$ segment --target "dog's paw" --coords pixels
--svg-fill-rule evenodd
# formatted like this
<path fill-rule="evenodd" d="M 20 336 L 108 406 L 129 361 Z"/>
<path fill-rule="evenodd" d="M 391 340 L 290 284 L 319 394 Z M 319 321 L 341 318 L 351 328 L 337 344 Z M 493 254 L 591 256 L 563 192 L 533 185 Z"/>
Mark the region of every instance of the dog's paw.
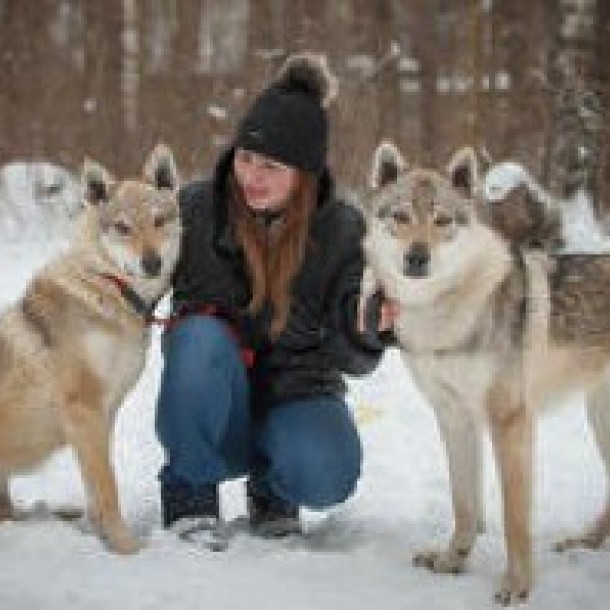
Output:
<path fill-rule="evenodd" d="M 494 603 L 504 607 L 509 606 L 513 606 L 526 603 L 528 601 L 532 586 L 532 577 L 524 571 L 522 574 L 509 572 L 504 575 L 501 586 L 495 593 L 493 599 Z"/>
<path fill-rule="evenodd" d="M 0 504 L 0 522 L 3 521 L 13 520 L 15 516 L 15 513 L 11 505 Z"/>
<path fill-rule="evenodd" d="M 41 513 L 40 508 L 44 503 L 37 502 L 31 507 L 25 508 L 20 506 L 10 505 L 6 505 L 0 506 L 0 521 L 9 521 L 20 522 L 38 518 L 41 518 Z"/>
<path fill-rule="evenodd" d="M 63 505 L 52 509 L 51 514 L 56 518 L 63 521 L 69 521 L 69 522 L 81 520 L 85 517 L 85 511 L 80 507 L 68 505 Z"/>
<path fill-rule="evenodd" d="M 502 586 L 494 595 L 494 603 L 504 607 L 517 605 L 526 603 L 529 597 L 530 591 L 529 587 L 517 587 L 515 588 L 507 586 Z"/>
<path fill-rule="evenodd" d="M 592 550 L 600 547 L 604 539 L 594 534 L 590 533 L 579 537 L 573 537 L 565 539 L 554 544 L 552 548 L 556 552 L 562 553 L 574 549 L 588 549 Z"/>
<path fill-rule="evenodd" d="M 413 559 L 413 564 L 417 567 L 424 567 L 438 573 L 459 574 L 465 571 L 468 554 L 468 550 L 454 550 L 452 549 L 445 552 L 429 551 L 416 554 Z"/>
<path fill-rule="evenodd" d="M 143 548 L 144 544 L 143 542 L 132 534 L 126 526 L 122 526 L 120 527 L 116 527 L 111 531 L 107 531 L 104 536 L 104 539 L 109 549 L 119 554 L 126 555 L 135 554 Z"/>

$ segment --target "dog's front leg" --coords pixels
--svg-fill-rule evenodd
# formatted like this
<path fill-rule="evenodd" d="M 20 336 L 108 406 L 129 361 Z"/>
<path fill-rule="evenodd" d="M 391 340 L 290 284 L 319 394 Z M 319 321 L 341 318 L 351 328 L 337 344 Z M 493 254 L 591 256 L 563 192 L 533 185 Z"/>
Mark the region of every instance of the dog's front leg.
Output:
<path fill-rule="evenodd" d="M 67 404 L 66 415 L 66 429 L 67 439 L 75 450 L 87 492 L 90 515 L 104 540 L 111 550 L 123 554 L 135 553 L 141 548 L 141 544 L 130 531 L 120 513 L 117 487 L 110 460 L 110 427 L 102 407 L 73 400 Z"/>
<path fill-rule="evenodd" d="M 492 441 L 499 471 L 502 493 L 507 559 L 507 567 L 501 586 L 495 595 L 495 601 L 503 605 L 510 605 L 527 600 L 533 583 L 531 523 L 532 470 L 533 448 L 533 424 L 531 415 L 523 404 L 511 402 L 507 392 L 496 391 L 494 400 L 504 399 L 503 408 L 496 408 L 498 404 L 489 410 Z"/>
<path fill-rule="evenodd" d="M 444 551 L 427 551 L 416 554 L 413 564 L 444 573 L 459 573 L 464 571 L 467 559 L 473 547 L 478 531 L 481 527 L 482 513 L 480 470 L 480 449 L 481 443 L 480 432 L 472 411 L 460 402 L 458 395 L 444 386 L 435 388 L 434 394 L 429 394 L 435 398 L 434 406 L 441 436 L 446 448 L 447 454 L 454 513 L 454 532 L 448 548 Z"/>

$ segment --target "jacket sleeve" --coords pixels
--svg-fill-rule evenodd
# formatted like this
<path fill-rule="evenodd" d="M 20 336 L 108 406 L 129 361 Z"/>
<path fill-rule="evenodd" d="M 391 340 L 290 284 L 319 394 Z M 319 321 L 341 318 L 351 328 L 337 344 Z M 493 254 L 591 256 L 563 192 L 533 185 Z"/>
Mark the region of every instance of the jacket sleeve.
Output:
<path fill-rule="evenodd" d="M 327 328 L 329 345 L 339 369 L 346 374 L 361 376 L 373 370 L 378 365 L 386 343 L 377 331 L 376 324 L 378 317 L 373 313 L 367 317 L 369 321 L 368 327 L 363 334 L 357 329 L 357 315 L 361 280 L 364 268 L 364 257 L 361 245 L 364 228 L 363 220 L 359 216 L 354 226 L 356 230 L 342 240 L 344 244 L 343 252 L 336 270 L 332 291 L 327 302 Z"/>
<path fill-rule="evenodd" d="M 193 270 L 194 261 L 197 250 L 195 243 L 198 238 L 198 221 L 197 208 L 202 206 L 206 196 L 206 187 L 204 182 L 198 181 L 187 184 L 180 189 L 178 196 L 182 233 L 179 259 L 172 277 L 173 294 L 172 299 L 172 307 L 173 311 L 180 308 L 181 304 L 189 300 L 192 292 L 191 283 L 196 275 Z"/>
<path fill-rule="evenodd" d="M 201 203 L 204 191 L 203 183 L 198 182 L 185 185 L 179 190 L 178 199 L 180 218 L 182 227 L 181 248 L 179 263 L 181 263 L 188 253 L 189 247 L 193 237 L 195 220 L 195 214 L 197 205 Z"/>

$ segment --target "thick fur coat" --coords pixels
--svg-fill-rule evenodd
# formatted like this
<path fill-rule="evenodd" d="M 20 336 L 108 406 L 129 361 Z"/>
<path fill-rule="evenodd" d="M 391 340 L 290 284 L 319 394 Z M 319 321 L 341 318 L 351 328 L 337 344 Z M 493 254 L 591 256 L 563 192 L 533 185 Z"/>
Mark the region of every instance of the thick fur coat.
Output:
<path fill-rule="evenodd" d="M 406 362 L 436 414 L 447 452 L 455 520 L 454 534 L 446 550 L 421 552 L 415 562 L 440 572 L 462 572 L 481 526 L 480 469 L 480 425 L 489 425 L 502 489 L 507 559 L 506 573 L 495 595 L 496 602 L 507 605 L 527 599 L 533 584 L 531 525 L 534 420 L 541 408 L 574 389 L 587 391 L 590 416 L 605 466 L 610 466 L 610 415 L 608 373 L 610 358 L 610 256 L 561 255 L 555 251 L 560 233 L 555 212 L 538 201 L 518 199 L 523 194 L 510 192 L 493 206 L 477 196 L 476 156 L 463 150 L 450 162 L 448 173 L 409 167 L 393 144 L 383 143 L 376 152 L 373 164 L 371 190 L 367 199 L 369 215 L 364 247 L 368 266 L 363 279 L 362 304 L 379 288 L 401 308 L 394 330 Z M 610 530 L 610 506 L 608 502 L 597 522 L 579 536 L 557 546 L 562 549 L 573 545 L 600 546 Z"/>
<path fill-rule="evenodd" d="M 153 151 L 144 169 L 144 179 L 116 182 L 102 166 L 86 161 L 84 175 L 87 205 L 74 244 L 33 277 L 22 299 L 4 311 L 0 319 L 0 517 L 11 518 L 17 515 L 9 496 L 9 476 L 33 470 L 55 450 L 67 445 L 74 449 L 86 488 L 90 517 L 109 548 L 120 553 L 134 553 L 140 546 L 121 516 L 116 482 L 111 463 L 112 428 L 117 411 L 126 393 L 134 386 L 142 370 L 149 341 L 146 313 L 167 289 L 179 250 L 180 224 L 176 197 L 177 179 L 172 153 L 162 144 Z M 139 304 L 129 300 L 119 286 L 127 286 Z"/>

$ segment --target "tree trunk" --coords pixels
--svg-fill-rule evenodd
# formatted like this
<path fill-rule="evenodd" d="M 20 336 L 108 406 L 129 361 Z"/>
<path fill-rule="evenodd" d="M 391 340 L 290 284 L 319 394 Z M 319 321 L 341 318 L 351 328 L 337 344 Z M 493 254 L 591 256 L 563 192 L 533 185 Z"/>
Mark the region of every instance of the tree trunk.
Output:
<path fill-rule="evenodd" d="M 586 190 L 596 202 L 599 196 L 597 183 L 598 169 L 601 163 L 603 124 L 603 111 L 601 89 L 595 70 L 597 64 L 598 32 L 596 26 L 597 0 L 560 0 L 561 18 L 552 68 L 553 112 L 553 121 L 556 130 L 551 144 L 550 159 L 550 188 L 561 195 L 569 197 L 579 190 Z"/>
<path fill-rule="evenodd" d="M 420 63 L 420 114 L 421 118 L 420 157 L 423 164 L 431 166 L 434 162 L 437 135 L 436 122 L 437 81 L 438 79 L 437 64 L 434 51 L 436 43 L 436 24 L 435 19 L 439 9 L 437 1 L 423 0 L 415 0 L 413 4 L 417 17 L 414 29 L 414 45 L 415 55 Z"/>

